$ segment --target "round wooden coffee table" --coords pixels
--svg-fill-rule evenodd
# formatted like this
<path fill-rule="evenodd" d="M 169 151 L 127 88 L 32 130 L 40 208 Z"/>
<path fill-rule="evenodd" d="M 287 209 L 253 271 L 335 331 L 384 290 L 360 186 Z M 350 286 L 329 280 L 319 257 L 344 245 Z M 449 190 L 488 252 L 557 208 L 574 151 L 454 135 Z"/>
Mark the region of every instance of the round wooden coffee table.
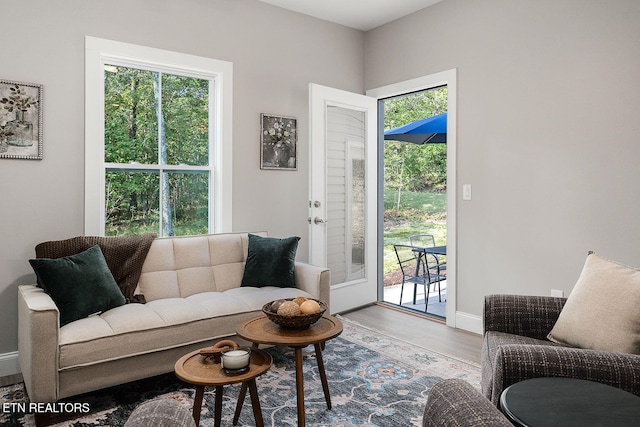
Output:
<path fill-rule="evenodd" d="M 331 402 L 328 384 L 322 356 L 322 347 L 325 342 L 340 335 L 343 330 L 343 326 L 339 319 L 326 315 L 307 328 L 301 329 L 288 329 L 280 327 L 265 316 L 258 317 L 245 322 L 237 328 L 237 333 L 241 338 L 253 342 L 255 347 L 260 344 L 277 345 L 284 345 L 294 349 L 295 359 L 298 426 L 305 427 L 304 391 L 302 361 L 302 348 L 313 344 L 327 407 L 331 410 Z M 240 396 L 246 393 L 246 388 L 243 384 Z"/>
<path fill-rule="evenodd" d="M 255 378 L 265 373 L 272 364 L 272 359 L 269 354 L 254 347 L 251 352 L 251 363 L 248 371 L 236 374 L 227 374 L 222 368 L 221 364 L 200 355 L 198 350 L 187 354 L 178 360 L 175 365 L 175 373 L 178 378 L 188 383 L 196 386 L 196 393 L 193 408 L 193 416 L 197 426 L 199 422 L 205 385 L 215 387 L 215 403 L 214 426 L 219 427 L 221 422 L 223 386 L 242 382 L 244 391 L 249 388 L 256 426 L 260 427 L 264 424 L 258 396 Z M 242 402 L 239 398 L 234 419 L 234 426 L 239 416 L 246 391 L 242 395 Z"/>
<path fill-rule="evenodd" d="M 640 397 L 619 388 L 596 382 L 570 378 L 554 377 L 544 377 L 531 379 L 516 383 L 506 388 L 500 396 L 500 409 L 514 425 L 522 427 L 545 427 L 560 426 L 564 427 L 575 426 L 583 427 L 594 426 L 612 426 L 621 427 L 640 425 Z"/>

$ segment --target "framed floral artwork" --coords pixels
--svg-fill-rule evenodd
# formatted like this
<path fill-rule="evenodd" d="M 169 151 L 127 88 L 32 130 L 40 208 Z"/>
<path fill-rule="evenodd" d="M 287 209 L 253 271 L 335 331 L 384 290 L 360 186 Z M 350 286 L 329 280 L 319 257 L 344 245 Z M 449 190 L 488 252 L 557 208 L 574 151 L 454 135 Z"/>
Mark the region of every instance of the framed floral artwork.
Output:
<path fill-rule="evenodd" d="M 43 86 L 38 84 L 12 81 L 8 80 L 0 80 L 0 158 L 41 160 L 43 156 L 42 106 Z"/>
<path fill-rule="evenodd" d="M 260 164 L 262 169 L 281 170 L 297 170 L 297 118 L 291 117 L 261 114 Z"/>

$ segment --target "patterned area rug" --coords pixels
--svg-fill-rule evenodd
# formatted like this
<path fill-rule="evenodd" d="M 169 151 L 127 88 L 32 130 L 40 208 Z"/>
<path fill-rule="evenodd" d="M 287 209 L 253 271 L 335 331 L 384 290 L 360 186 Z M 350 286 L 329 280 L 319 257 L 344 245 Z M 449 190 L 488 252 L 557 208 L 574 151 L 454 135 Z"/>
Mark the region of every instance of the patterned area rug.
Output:
<path fill-rule="evenodd" d="M 421 426 L 426 396 L 433 385 L 445 378 L 461 378 L 480 388 L 480 370 L 477 365 L 456 359 L 407 343 L 340 317 L 345 327 L 342 336 L 328 342 L 323 353 L 333 408 L 328 411 L 324 396 L 312 346 L 303 350 L 306 421 L 308 426 L 337 427 L 394 427 Z M 80 412 L 75 414 L 57 414 L 52 417 L 52 425 L 81 427 L 90 426 L 122 426 L 135 407 L 143 401 L 159 397 L 170 397 L 191 408 L 195 392 L 189 385 L 180 381 L 171 373 L 64 400 L 80 408 Z M 284 347 L 267 348 L 274 360 L 272 368 L 257 380 L 258 389 L 265 425 L 276 427 L 297 425 L 293 351 Z M 28 402 L 22 383 L 0 388 L 0 426 L 34 426 L 34 416 L 20 411 L 20 405 Z M 223 397 L 222 425 L 231 426 L 239 389 L 238 385 L 225 387 Z M 213 426 L 214 390 L 206 388 L 200 426 Z M 247 396 L 238 426 L 255 426 L 250 400 Z"/>

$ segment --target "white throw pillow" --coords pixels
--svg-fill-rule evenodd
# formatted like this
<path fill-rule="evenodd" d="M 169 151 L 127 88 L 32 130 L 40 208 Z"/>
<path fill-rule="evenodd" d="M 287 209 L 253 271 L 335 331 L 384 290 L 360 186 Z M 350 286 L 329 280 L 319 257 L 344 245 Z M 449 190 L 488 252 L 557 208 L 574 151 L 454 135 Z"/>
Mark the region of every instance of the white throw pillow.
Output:
<path fill-rule="evenodd" d="M 579 348 L 627 353 L 640 354 L 640 270 L 605 259 L 590 251 L 580 276 L 548 337 L 551 341 Z"/>

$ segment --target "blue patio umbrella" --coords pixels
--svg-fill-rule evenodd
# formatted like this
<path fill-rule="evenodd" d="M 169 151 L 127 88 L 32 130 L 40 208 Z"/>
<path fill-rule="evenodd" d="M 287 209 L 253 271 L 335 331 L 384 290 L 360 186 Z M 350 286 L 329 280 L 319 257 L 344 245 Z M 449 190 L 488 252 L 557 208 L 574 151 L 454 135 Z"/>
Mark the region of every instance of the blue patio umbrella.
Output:
<path fill-rule="evenodd" d="M 384 140 L 404 141 L 416 144 L 437 143 L 447 143 L 447 113 L 438 115 L 419 120 L 384 132 Z"/>

